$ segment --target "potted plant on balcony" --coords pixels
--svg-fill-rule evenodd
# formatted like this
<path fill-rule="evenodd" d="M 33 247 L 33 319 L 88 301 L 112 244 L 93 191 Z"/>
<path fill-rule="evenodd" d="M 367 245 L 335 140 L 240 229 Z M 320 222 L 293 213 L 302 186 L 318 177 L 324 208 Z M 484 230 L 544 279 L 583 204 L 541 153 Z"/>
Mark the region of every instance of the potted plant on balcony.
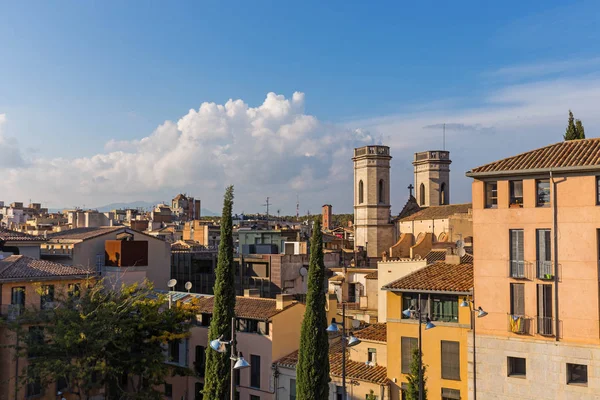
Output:
<path fill-rule="evenodd" d="M 548 273 L 544 275 L 544 278 L 547 280 L 552 280 L 554 278 L 553 274 L 550 274 Z"/>

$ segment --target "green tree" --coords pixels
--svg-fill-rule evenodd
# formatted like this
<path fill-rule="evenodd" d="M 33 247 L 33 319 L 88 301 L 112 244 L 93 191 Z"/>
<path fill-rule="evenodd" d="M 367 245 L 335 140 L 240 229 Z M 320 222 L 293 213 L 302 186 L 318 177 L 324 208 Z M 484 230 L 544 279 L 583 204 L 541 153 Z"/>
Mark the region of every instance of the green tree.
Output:
<path fill-rule="evenodd" d="M 297 395 L 299 400 L 319 400 L 328 398 L 329 390 L 328 384 L 330 371 L 328 353 L 329 348 L 327 331 L 326 300 L 324 285 L 325 279 L 325 268 L 323 258 L 323 248 L 321 226 L 320 222 L 317 218 L 314 225 L 311 243 L 306 308 L 302 325 L 299 352 L 299 358 L 297 366 Z"/>
<path fill-rule="evenodd" d="M 564 137 L 563 135 L 565 141 L 570 140 L 585 139 L 585 135 L 584 128 L 580 119 L 575 120 L 573 114 L 571 110 L 569 110 L 569 116 L 568 123 Z"/>
<path fill-rule="evenodd" d="M 166 364 L 163 348 L 170 341 L 188 337 L 195 311 L 188 307 L 165 308 L 166 297 L 154 291 L 150 282 L 139 285 L 123 285 L 119 290 L 106 290 L 102 281 L 82 290 L 74 287 L 72 291 L 58 290 L 53 310 L 29 310 L 8 326 L 20 339 L 16 351 L 22 357 L 35 356 L 29 366 L 23 369 L 20 379 L 22 386 L 37 380 L 43 388 L 59 381 L 64 382 L 69 392 L 81 399 L 88 399 L 104 387 L 113 399 L 161 399 L 163 394 L 160 390 L 166 378 L 175 374 L 181 375 L 192 374 L 191 370 Z"/>
<path fill-rule="evenodd" d="M 231 320 L 235 316 L 234 312 L 236 300 L 235 285 L 235 271 L 233 261 L 232 213 L 234 193 L 232 185 L 226 188 L 220 226 L 221 232 L 221 240 L 219 245 L 218 260 L 216 271 L 216 279 L 214 287 L 214 300 L 213 313 L 208 335 L 210 341 L 223 336 L 223 340 L 231 340 Z M 206 351 L 205 383 L 203 394 L 204 400 L 227 399 L 230 395 L 230 383 L 231 375 L 229 354 L 217 352 L 208 347 Z"/>
<path fill-rule="evenodd" d="M 407 377 L 408 383 L 408 387 L 406 393 L 406 400 L 419 400 L 419 359 L 420 357 L 418 348 L 413 350 L 411 363 L 410 366 L 410 371 Z M 427 400 L 426 375 L 426 365 L 422 365 L 423 386 L 424 388 L 423 399 Z"/>
<path fill-rule="evenodd" d="M 369 393 L 369 394 L 366 395 L 366 400 L 377 400 L 377 396 L 375 395 L 373 390 L 371 389 Z"/>

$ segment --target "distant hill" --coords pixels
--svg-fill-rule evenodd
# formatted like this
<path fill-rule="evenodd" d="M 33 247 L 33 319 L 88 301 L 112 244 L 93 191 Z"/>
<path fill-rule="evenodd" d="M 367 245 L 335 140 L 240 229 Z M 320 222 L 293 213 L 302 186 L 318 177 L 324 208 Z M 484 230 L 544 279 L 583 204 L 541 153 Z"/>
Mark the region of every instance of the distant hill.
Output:
<path fill-rule="evenodd" d="M 157 204 L 162 202 L 133 201 L 135 202 L 123 202 L 111 203 L 103 206 L 91 208 L 96 209 L 101 212 L 107 212 L 116 209 L 126 209 L 130 208 L 132 209 L 141 208 L 145 210 L 150 210 Z M 218 214 L 208 209 L 201 208 L 201 216 L 217 216 Z M 48 210 L 54 212 L 59 212 L 64 209 L 56 209 Z"/>

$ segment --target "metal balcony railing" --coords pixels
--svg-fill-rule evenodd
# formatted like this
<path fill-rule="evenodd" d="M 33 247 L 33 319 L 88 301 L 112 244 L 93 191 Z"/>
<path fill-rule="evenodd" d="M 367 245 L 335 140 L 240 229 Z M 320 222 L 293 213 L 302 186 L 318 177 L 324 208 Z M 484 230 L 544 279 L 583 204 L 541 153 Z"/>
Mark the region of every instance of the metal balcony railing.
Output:
<path fill-rule="evenodd" d="M 514 315 L 508 314 L 508 331 L 516 334 L 527 335 L 531 334 L 532 318 L 522 315 Z"/>
<path fill-rule="evenodd" d="M 542 261 L 538 260 L 536 263 L 537 269 L 536 267 L 537 273 L 537 278 L 543 280 L 553 280 L 554 278 L 554 269 L 553 262 L 551 261 Z"/>
<path fill-rule="evenodd" d="M 552 317 L 538 316 L 536 318 L 537 323 L 536 324 L 537 328 L 536 330 L 538 334 L 545 336 L 554 336 L 555 326 L 555 321 Z"/>
<path fill-rule="evenodd" d="M 73 250 L 69 248 L 41 248 L 40 250 L 40 254 L 45 255 L 68 256 L 72 256 L 72 254 Z"/>
<path fill-rule="evenodd" d="M 529 262 L 521 260 L 509 260 L 508 267 L 509 271 L 508 272 L 509 277 L 516 279 L 531 279 L 532 275 L 532 264 Z"/>

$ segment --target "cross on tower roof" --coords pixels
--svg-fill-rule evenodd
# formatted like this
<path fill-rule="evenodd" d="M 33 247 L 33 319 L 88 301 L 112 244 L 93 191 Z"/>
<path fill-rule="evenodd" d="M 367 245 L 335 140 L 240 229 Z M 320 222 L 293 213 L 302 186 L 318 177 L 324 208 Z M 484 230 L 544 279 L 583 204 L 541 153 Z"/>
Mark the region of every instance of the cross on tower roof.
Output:
<path fill-rule="evenodd" d="M 413 191 L 414 187 L 411 183 L 408 187 L 409 191 L 409 196 L 413 196 Z"/>

